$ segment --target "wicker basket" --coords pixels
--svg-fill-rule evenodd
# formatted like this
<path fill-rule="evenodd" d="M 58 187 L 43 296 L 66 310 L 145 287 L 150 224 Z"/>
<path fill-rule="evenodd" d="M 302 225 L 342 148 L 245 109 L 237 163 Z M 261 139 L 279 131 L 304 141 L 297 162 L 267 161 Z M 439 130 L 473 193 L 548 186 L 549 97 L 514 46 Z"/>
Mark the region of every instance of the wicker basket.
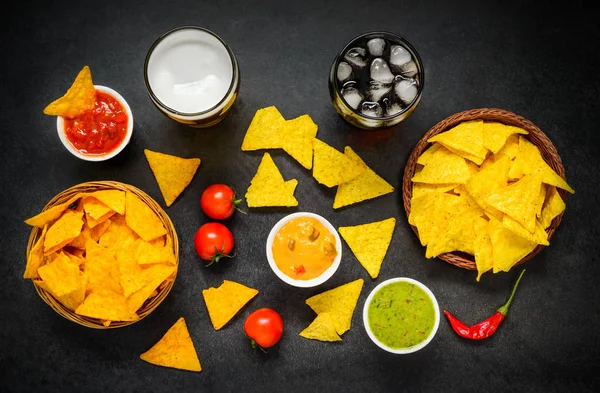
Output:
<path fill-rule="evenodd" d="M 179 247 L 178 238 L 174 227 L 170 219 L 158 203 L 141 190 L 133 186 L 113 181 L 93 181 L 79 184 L 65 190 L 57 195 L 44 207 L 44 211 L 56 205 L 66 202 L 70 197 L 82 192 L 91 192 L 109 189 L 114 189 L 132 192 L 148 205 L 158 216 L 165 227 L 172 240 L 176 264 L 178 265 L 179 261 Z M 34 283 L 34 287 L 42 299 L 54 310 L 60 315 L 71 321 L 90 328 L 101 329 L 110 329 L 122 327 L 130 325 L 142 319 L 150 314 L 166 297 L 174 284 L 177 272 L 172 280 L 167 280 L 160 285 L 157 289 L 157 295 L 147 300 L 137 312 L 139 319 L 135 321 L 112 321 L 108 327 L 104 326 L 101 320 L 84 316 L 78 315 L 65 307 L 49 293 Z M 30 234 L 27 247 L 26 258 L 28 258 L 30 251 L 40 236 L 42 232 L 41 228 L 34 227 Z"/>
<path fill-rule="evenodd" d="M 402 186 L 402 194 L 404 206 L 407 216 L 410 216 L 412 192 L 412 181 L 417 165 L 417 160 L 430 144 L 426 141 L 435 135 L 448 130 L 462 122 L 472 120 L 496 121 L 505 124 L 519 127 L 529 132 L 528 139 L 538 147 L 543 158 L 556 173 L 564 179 L 565 173 L 561 159 L 555 147 L 547 136 L 532 122 L 516 114 L 505 110 L 492 108 L 480 108 L 461 112 L 453 115 L 441 121 L 431 128 L 416 145 L 409 158 L 404 171 Z M 440 253 L 439 258 L 449 263 L 468 270 L 477 270 L 473 256 L 462 252 Z M 562 220 L 563 213 L 555 218 L 547 231 L 549 241 Z M 544 246 L 538 245 L 533 251 L 518 262 L 520 264 L 532 258 L 540 252 Z M 567 193 L 563 190 L 558 189 L 560 196 L 565 199 Z M 419 237 L 417 227 L 411 226 L 416 235 Z"/>

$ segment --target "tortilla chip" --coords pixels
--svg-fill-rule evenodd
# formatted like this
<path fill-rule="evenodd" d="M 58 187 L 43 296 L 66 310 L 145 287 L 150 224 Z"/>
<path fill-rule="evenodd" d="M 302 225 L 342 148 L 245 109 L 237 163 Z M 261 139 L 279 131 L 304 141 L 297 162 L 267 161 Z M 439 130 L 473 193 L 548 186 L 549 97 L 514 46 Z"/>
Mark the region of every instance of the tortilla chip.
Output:
<path fill-rule="evenodd" d="M 150 241 L 167 233 L 167 232 L 162 222 L 155 212 L 137 196 L 128 190 L 126 193 L 126 212 L 125 216 L 127 225 L 130 228 L 145 241 Z"/>
<path fill-rule="evenodd" d="M 145 148 L 144 152 L 153 173 L 158 184 L 167 207 L 171 206 L 177 198 L 187 187 L 191 182 L 201 162 L 200 158 L 188 158 L 188 159 L 149 150 Z"/>
<path fill-rule="evenodd" d="M 78 256 L 65 251 L 62 252 L 68 257 L 71 262 L 72 263 L 78 266 L 85 264 L 85 260 L 82 256 Z"/>
<path fill-rule="evenodd" d="M 42 228 L 47 224 L 58 219 L 66 209 L 77 201 L 81 198 L 86 196 L 88 194 L 82 193 L 78 193 L 65 202 L 61 204 L 52 207 L 42 212 L 35 216 L 25 220 L 25 223 L 31 226 Z"/>
<path fill-rule="evenodd" d="M 549 187 L 544 184 L 542 184 L 538 197 L 536 201 L 536 217 L 541 217 L 541 214 L 546 195 L 546 188 Z"/>
<path fill-rule="evenodd" d="M 503 157 L 497 161 L 483 169 L 469 179 L 465 185 L 466 189 L 480 207 L 486 210 L 490 210 L 491 208 L 486 201 L 489 196 L 508 185 L 508 170 L 510 166 L 509 158 Z"/>
<path fill-rule="evenodd" d="M 538 194 L 539 196 L 541 185 L 541 177 L 538 171 L 530 175 L 527 175 L 518 181 L 495 191 L 487 197 L 486 202 L 491 206 L 510 216 L 526 228 L 530 232 L 534 232 L 535 228 Z"/>
<path fill-rule="evenodd" d="M 119 276 L 119 267 L 115 258 L 109 251 L 89 238 L 86 244 L 86 255 L 85 272 L 88 277 L 88 289 L 91 291 L 98 289 L 109 289 L 116 293 L 123 293 L 120 283 Z"/>
<path fill-rule="evenodd" d="M 475 261 L 478 273 L 476 280 L 480 281 L 481 275 L 493 268 L 493 255 L 492 246 L 490 238 L 489 226 L 488 221 L 482 218 L 478 218 L 474 223 L 475 234 L 474 245 L 474 253 Z"/>
<path fill-rule="evenodd" d="M 46 284 L 52 294 L 58 298 L 80 288 L 83 276 L 77 265 L 71 263 L 68 257 L 62 253 L 59 253 L 56 259 L 51 263 L 41 266 L 38 270 L 39 276 Z"/>
<path fill-rule="evenodd" d="M 90 195 L 98 200 L 107 206 L 112 210 L 124 216 L 125 212 L 125 191 L 119 190 L 110 189 L 108 190 L 102 190 L 90 193 Z"/>
<path fill-rule="evenodd" d="M 164 335 L 155 345 L 146 352 L 140 355 L 140 359 L 152 364 L 160 366 L 199 372 L 202 370 L 194 345 L 183 317 L 181 317 Z"/>
<path fill-rule="evenodd" d="M 333 187 L 350 181 L 361 175 L 366 169 L 366 165 L 362 165 L 358 162 L 353 160 L 346 155 L 342 153 L 320 140 L 315 138 L 313 142 L 314 152 L 313 177 L 320 183 L 328 187 Z"/>
<path fill-rule="evenodd" d="M 324 312 L 317 315 L 313 322 L 299 334 L 302 337 L 315 340 L 330 342 L 342 340 L 336 331 L 335 324 L 335 315 L 329 312 Z"/>
<path fill-rule="evenodd" d="M 136 234 L 132 229 L 128 227 L 124 216 L 115 213 L 110 220 L 110 224 L 104 233 L 99 238 L 98 242 L 102 247 L 107 248 L 113 253 L 121 248 L 123 244 L 127 244 L 128 241 L 132 241 L 140 237 Z"/>
<path fill-rule="evenodd" d="M 313 296 L 306 300 L 306 304 L 318 315 L 326 312 L 331 314 L 336 331 L 340 336 L 350 329 L 354 311 L 364 283 L 364 279 L 359 279 Z"/>
<path fill-rule="evenodd" d="M 87 283 L 88 279 L 86 275 L 82 273 L 80 282 L 80 286 L 75 290 L 58 298 L 59 302 L 64 305 L 68 310 L 74 311 L 82 304 L 85 298 L 87 289 Z"/>
<path fill-rule="evenodd" d="M 504 147 L 508 138 L 514 134 L 528 134 L 528 132 L 518 127 L 504 125 L 504 124 L 496 122 L 484 122 L 483 127 L 483 139 L 484 147 L 496 154 Z"/>
<path fill-rule="evenodd" d="M 263 149 L 274 149 L 283 147 L 283 140 L 281 130 L 286 121 L 274 105 L 270 107 L 259 109 L 255 114 L 246 132 L 241 148 L 242 151 L 249 151 Z"/>
<path fill-rule="evenodd" d="M 142 240 L 140 241 L 136 251 L 135 258 L 138 264 L 143 265 L 162 263 L 171 264 L 176 264 L 175 257 L 172 246 L 168 247 L 158 247 L 151 244 Z"/>
<path fill-rule="evenodd" d="M 334 210 L 339 208 L 388 194 L 394 192 L 394 187 L 377 174 L 370 168 L 363 161 L 350 147 L 346 146 L 344 154 L 354 162 L 364 168 L 364 172 L 356 178 L 345 183 L 340 184 L 337 189 L 333 205 Z"/>
<path fill-rule="evenodd" d="M 461 123 L 449 130 L 436 135 L 426 141 L 429 142 L 438 142 L 448 148 L 451 148 L 466 153 L 471 156 L 479 157 L 481 159 L 485 159 L 487 152 L 483 142 L 483 120 L 473 120 L 471 121 L 465 121 Z"/>
<path fill-rule="evenodd" d="M 92 238 L 91 231 L 88 226 L 86 222 L 84 222 L 84 224 L 80 233 L 77 237 L 70 242 L 67 246 L 75 248 L 82 250 L 85 250 L 85 248 L 87 240 Z"/>
<path fill-rule="evenodd" d="M 111 210 L 99 218 L 98 219 L 94 219 L 94 218 L 87 214 L 86 215 L 86 222 L 87 226 L 91 229 L 93 229 L 97 226 L 103 223 L 117 213 Z"/>
<path fill-rule="evenodd" d="M 431 159 L 436 151 L 442 146 L 440 143 L 434 143 L 420 155 L 417 160 L 417 164 L 423 165 L 427 165 L 431 160 Z"/>
<path fill-rule="evenodd" d="M 93 240 L 97 242 L 107 230 L 109 226 L 110 226 L 112 222 L 110 218 L 105 220 L 101 223 L 96 225 L 93 229 L 89 229 L 89 237 Z M 87 223 L 86 223 L 82 232 L 86 230 L 87 226 Z"/>
<path fill-rule="evenodd" d="M 83 226 L 83 221 L 81 216 L 77 213 L 71 210 L 67 210 L 62 216 L 49 227 L 44 240 L 44 253 L 47 254 L 51 253 L 60 249 L 79 236 Z"/>
<path fill-rule="evenodd" d="M 96 95 L 96 91 L 92 79 L 90 68 L 86 65 L 78 74 L 75 80 L 64 96 L 54 101 L 44 108 L 43 113 L 47 115 L 60 116 L 68 118 L 72 118 L 84 112 L 86 110 L 94 107 Z"/>
<path fill-rule="evenodd" d="M 412 198 L 417 198 L 424 195 L 428 193 L 444 193 L 451 190 L 455 189 L 459 184 L 436 184 L 418 183 L 414 183 L 412 189 Z"/>
<path fill-rule="evenodd" d="M 377 278 L 384 259 L 391 241 L 396 222 L 394 217 L 380 221 L 349 227 L 340 227 L 339 232 L 350 248 L 357 259 L 373 279 Z"/>
<path fill-rule="evenodd" d="M 283 177 L 274 162 L 269 153 L 264 153 L 255 175 L 251 181 L 245 196 L 248 207 L 289 206 L 297 206 L 298 202 L 294 196 L 295 189 L 298 184 L 296 178 L 285 182 Z"/>
<path fill-rule="evenodd" d="M 29 252 L 27 259 L 27 264 L 23 276 L 24 279 L 35 279 L 39 278 L 38 269 L 43 264 L 44 260 L 44 256 L 43 247 L 44 241 L 48 227 L 45 225 L 40 236 L 34 245 Z"/>
<path fill-rule="evenodd" d="M 134 321 L 139 319 L 138 315 L 130 310 L 127 305 L 126 299 L 122 293 L 118 293 L 105 288 L 98 288 L 87 295 L 83 302 L 74 312 L 79 315 L 111 321 Z"/>
<path fill-rule="evenodd" d="M 483 157 L 475 156 L 469 153 L 447 146 L 443 146 L 453 153 L 457 155 L 462 157 L 467 160 L 467 164 L 475 164 L 475 168 L 480 165 L 482 164 L 486 157 L 486 156 Z"/>
<path fill-rule="evenodd" d="M 550 245 L 545 230 L 541 224 L 536 219 L 536 224 L 535 229 L 533 233 L 530 232 L 525 228 L 518 222 L 509 216 L 505 214 L 502 222 L 503 226 L 518 235 L 528 240 L 528 241 L 547 246 Z"/>
<path fill-rule="evenodd" d="M 546 199 L 542 209 L 540 220 L 541 225 L 545 229 L 551 226 L 552 221 L 565 210 L 566 206 L 555 187 L 551 186 L 548 191 Z"/>
<path fill-rule="evenodd" d="M 156 278 L 158 279 L 153 280 L 137 291 L 131 294 L 126 300 L 128 308 L 133 312 L 137 312 L 149 298 L 154 297 L 152 296 L 156 291 L 156 290 L 163 281 L 165 281 L 160 278 Z"/>
<path fill-rule="evenodd" d="M 451 152 L 444 147 L 440 147 L 429 160 L 428 164 L 424 167 L 422 171 L 414 175 L 411 182 L 416 182 L 432 184 L 448 184 L 452 183 L 459 184 L 463 184 L 470 178 L 471 174 L 465 159 Z"/>
<path fill-rule="evenodd" d="M 504 227 L 502 223 L 491 217 L 489 223 L 490 237 L 492 246 L 493 258 L 493 272 L 496 273 L 500 271 L 509 271 L 513 266 L 536 248 L 537 244 L 529 241 L 509 230 Z"/>
<path fill-rule="evenodd" d="M 96 220 L 100 219 L 102 217 L 107 213 L 113 211 L 109 207 L 102 202 L 92 196 L 88 196 L 81 201 L 83 208 L 86 213 L 86 215 Z"/>
<path fill-rule="evenodd" d="M 492 156 L 501 157 L 505 156 L 512 160 L 517 156 L 519 148 L 519 138 L 520 140 L 519 134 L 511 134 L 507 139 L 503 147 L 496 153 Z"/>
<path fill-rule="evenodd" d="M 258 294 L 258 290 L 254 289 L 232 281 L 224 280 L 221 286 L 217 288 L 211 288 L 203 290 L 202 292 L 211 321 L 215 330 L 219 330 L 229 322 L 248 302 Z"/>
<path fill-rule="evenodd" d="M 316 137 L 318 131 L 318 127 L 309 115 L 305 114 L 295 119 L 285 121 L 281 128 L 282 148 L 286 152 L 307 169 L 312 169 L 313 159 L 313 141 Z"/>

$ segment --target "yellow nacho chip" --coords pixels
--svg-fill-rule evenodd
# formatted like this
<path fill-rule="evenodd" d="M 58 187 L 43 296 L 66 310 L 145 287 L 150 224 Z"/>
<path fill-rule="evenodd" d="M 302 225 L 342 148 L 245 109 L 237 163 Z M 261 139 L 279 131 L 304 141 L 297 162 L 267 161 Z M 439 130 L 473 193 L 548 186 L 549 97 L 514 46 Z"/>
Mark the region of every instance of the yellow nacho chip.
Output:
<path fill-rule="evenodd" d="M 79 236 L 83 226 L 83 221 L 81 215 L 71 210 L 68 210 L 63 213 L 61 217 L 49 227 L 44 240 L 44 253 L 47 254 L 51 253 L 63 247 Z"/>
<path fill-rule="evenodd" d="M 130 310 L 127 305 L 126 299 L 122 293 L 118 293 L 106 288 L 98 288 L 87 295 L 83 302 L 74 312 L 79 315 L 111 321 L 134 321 L 139 319 L 138 315 Z"/>
<path fill-rule="evenodd" d="M 465 185 L 466 189 L 480 207 L 486 210 L 490 210 L 491 208 L 486 201 L 489 195 L 493 194 L 498 190 L 507 186 L 508 184 L 508 170 L 510 166 L 509 158 L 503 157 L 497 161 L 489 165 L 477 173 L 471 176 Z"/>
<path fill-rule="evenodd" d="M 62 253 L 59 253 L 54 261 L 42 266 L 38 270 L 39 276 L 46 284 L 51 293 L 58 298 L 80 288 L 83 277 L 83 275 L 76 264 L 71 263 L 69 258 Z"/>
<path fill-rule="evenodd" d="M 142 265 L 162 263 L 171 264 L 176 264 L 175 257 L 171 244 L 168 247 L 164 246 L 154 246 L 151 244 L 142 240 L 140 241 L 136 251 L 135 258 L 138 264 Z"/>
<path fill-rule="evenodd" d="M 478 274 L 476 280 L 480 281 L 481 275 L 493 268 L 493 254 L 488 221 L 482 218 L 477 218 L 474 223 L 475 234 L 474 245 L 474 255 Z"/>
<path fill-rule="evenodd" d="M 471 174 L 469 168 L 465 159 L 451 152 L 444 147 L 440 147 L 429 160 L 428 164 L 424 167 L 422 171 L 414 175 L 411 182 L 418 182 L 432 184 L 451 184 L 449 183 L 463 184 L 470 178 Z"/>
<path fill-rule="evenodd" d="M 125 191 L 109 189 L 110 190 L 102 190 L 90 193 L 90 196 L 95 198 L 107 206 L 112 210 L 124 216 L 125 212 Z"/>
<path fill-rule="evenodd" d="M 518 222 L 509 216 L 505 214 L 502 222 L 503 226 L 518 235 L 531 242 L 547 246 L 549 243 L 545 230 L 541 224 L 536 219 L 536 225 L 533 234 L 526 229 Z"/>
<path fill-rule="evenodd" d="M 91 196 L 82 199 L 81 203 L 85 212 L 87 217 L 88 216 L 96 220 L 100 219 L 106 214 L 113 211 L 112 209 L 99 200 Z"/>
<path fill-rule="evenodd" d="M 486 157 L 486 156 L 481 157 L 473 155 L 467 152 L 462 151 L 449 146 L 443 146 L 453 153 L 457 155 L 462 157 L 467 160 L 467 164 L 475 164 L 475 169 L 476 167 L 482 164 Z"/>
<path fill-rule="evenodd" d="M 315 138 L 313 142 L 314 151 L 313 176 L 318 182 L 328 187 L 333 187 L 350 181 L 361 175 L 366 169 L 357 162 L 320 140 Z"/>
<path fill-rule="evenodd" d="M 95 102 L 96 92 L 92 79 L 90 68 L 86 65 L 78 74 L 75 80 L 64 96 L 54 101 L 44 108 L 44 114 L 54 116 L 60 116 L 68 118 L 72 118 L 93 107 Z"/>
<path fill-rule="evenodd" d="M 566 206 L 555 187 L 551 186 L 548 191 L 546 199 L 542 208 L 542 214 L 541 212 L 540 222 L 543 228 L 545 229 L 549 227 L 554 219 L 565 210 Z"/>
<path fill-rule="evenodd" d="M 342 335 L 351 328 L 352 317 L 364 283 L 364 279 L 359 279 L 313 296 L 306 300 L 306 304 L 318 315 L 326 312 L 331 314 L 337 335 Z"/>
<path fill-rule="evenodd" d="M 181 317 L 164 335 L 155 345 L 146 352 L 140 355 L 140 359 L 152 364 L 160 366 L 198 372 L 202 369 L 192 340 L 191 339 L 187 326 L 183 317 Z"/>
<path fill-rule="evenodd" d="M 145 149 L 144 152 L 165 201 L 166 207 L 170 206 L 191 182 L 201 162 L 200 158 L 183 158 Z"/>
<path fill-rule="evenodd" d="M 507 186 L 496 190 L 487 197 L 486 202 L 491 206 L 510 216 L 526 228 L 530 232 L 534 232 L 536 219 L 538 195 L 539 195 L 541 186 L 541 177 L 538 171 L 530 175 L 527 175 L 518 181 Z"/>
<path fill-rule="evenodd" d="M 202 291 L 205 302 L 211 321 L 215 330 L 219 330 L 229 322 L 248 302 L 258 294 L 258 290 L 254 289 L 232 281 L 224 280 L 222 284 L 217 288 L 210 288 Z"/>
<path fill-rule="evenodd" d="M 299 334 L 302 337 L 310 339 L 329 342 L 340 341 L 342 340 L 336 331 L 335 324 L 335 315 L 329 312 L 322 312 L 316 316 L 312 323 Z"/>
<path fill-rule="evenodd" d="M 86 213 L 85 219 L 86 217 L 86 223 L 89 228 L 92 229 L 99 225 L 103 223 L 117 213 L 111 210 L 110 210 L 99 218 L 95 219 L 87 214 Z"/>
<path fill-rule="evenodd" d="M 85 298 L 87 289 L 87 283 L 88 279 L 86 274 L 82 274 L 80 284 L 78 288 L 58 298 L 59 302 L 65 306 L 68 310 L 74 311 L 82 304 Z"/>
<path fill-rule="evenodd" d="M 101 236 L 105 233 L 112 222 L 110 218 L 105 220 L 101 223 L 96 225 L 93 229 L 89 229 L 89 237 L 93 240 L 97 242 L 98 242 Z M 84 231 L 87 227 L 87 222 L 84 226 Z"/>
<path fill-rule="evenodd" d="M 285 120 L 274 105 L 266 108 L 259 109 L 255 114 L 246 132 L 241 148 L 242 151 L 249 151 L 263 149 L 274 149 L 283 147 L 283 143 L 281 130 L 285 122 Z"/>
<path fill-rule="evenodd" d="M 307 169 L 312 169 L 313 159 L 313 141 L 316 137 L 318 131 L 318 127 L 309 115 L 306 114 L 294 119 L 285 121 L 281 128 L 282 148 L 286 152 Z"/>
<path fill-rule="evenodd" d="M 128 227 L 124 216 L 115 213 L 110 219 L 110 224 L 104 233 L 99 238 L 98 242 L 102 247 L 107 248 L 113 252 L 121 248 L 121 246 L 129 241 L 132 241 L 140 237 L 136 234 L 132 229 Z"/>
<path fill-rule="evenodd" d="M 58 219 L 62 215 L 64 211 L 81 198 L 82 198 L 88 195 L 84 193 L 78 193 L 65 202 L 61 204 L 55 206 L 42 212 L 35 216 L 25 220 L 25 223 L 31 226 L 42 228 L 47 224 Z"/>
<path fill-rule="evenodd" d="M 424 195 L 428 193 L 433 193 L 437 192 L 442 193 L 455 189 L 455 188 L 460 185 L 456 184 L 436 184 L 418 183 L 414 183 L 412 189 L 412 198 L 417 198 Z"/>
<path fill-rule="evenodd" d="M 347 227 L 340 227 L 338 231 L 350 248 L 357 259 L 373 279 L 377 278 L 382 264 L 392 239 L 392 235 L 397 221 L 393 217 L 384 220 L 365 224 Z"/>
<path fill-rule="evenodd" d="M 335 209 L 378 197 L 390 193 L 394 191 L 394 187 L 386 181 L 365 164 L 363 160 L 348 146 L 346 146 L 344 153 L 350 159 L 364 168 L 364 172 L 356 178 L 349 181 L 338 186 L 334 200 L 333 207 Z"/>
<path fill-rule="evenodd" d="M 38 270 L 40 266 L 44 263 L 44 256 L 43 245 L 47 230 L 47 226 L 44 227 L 40 236 L 34 245 L 29 252 L 27 259 L 26 267 L 23 276 L 24 279 L 35 279 L 39 278 Z"/>
<path fill-rule="evenodd" d="M 128 308 L 133 312 L 137 312 L 141 308 L 145 301 L 157 294 L 156 290 L 164 280 L 161 280 L 161 278 L 156 278 L 158 279 L 153 280 L 137 291 L 131 294 L 126 300 Z"/>
<path fill-rule="evenodd" d="M 68 242 L 68 246 L 79 249 L 80 250 L 85 250 L 85 248 L 87 240 L 92 238 L 91 235 L 91 231 L 88 226 L 86 221 L 84 224 L 81 231 L 79 235 L 69 243 Z"/>
<path fill-rule="evenodd" d="M 518 127 L 504 125 L 504 124 L 496 122 L 484 122 L 483 127 L 483 139 L 484 147 L 493 152 L 494 154 L 504 147 L 508 138 L 514 134 L 528 134 L 528 132 Z"/>
<path fill-rule="evenodd" d="M 436 142 L 437 143 L 434 143 L 428 148 L 419 156 L 417 160 L 417 164 L 423 165 L 427 165 L 430 161 L 436 151 L 442 146 L 441 144 Z"/>
<path fill-rule="evenodd" d="M 519 148 L 519 138 L 520 140 L 519 134 L 514 134 L 510 135 L 507 139 L 503 147 L 496 153 L 492 156 L 501 157 L 505 156 L 512 160 L 517 156 Z"/>
<path fill-rule="evenodd" d="M 482 159 L 486 158 L 487 150 L 484 146 L 483 139 L 483 120 L 473 120 L 471 121 L 465 121 L 461 123 L 449 130 L 438 134 L 428 139 L 428 142 L 438 142 L 447 147 Z"/>
<path fill-rule="evenodd" d="M 537 244 L 529 241 L 509 230 L 504 227 L 502 223 L 491 217 L 489 223 L 490 237 L 492 246 L 493 258 L 493 272 L 496 273 L 500 271 L 508 271 L 518 262 L 536 248 Z"/>
<path fill-rule="evenodd" d="M 98 289 L 109 289 L 114 292 L 119 293 L 123 293 L 119 279 L 119 267 L 115 258 L 109 251 L 89 238 L 86 244 L 86 251 L 85 272 L 88 277 L 88 289 L 92 291 Z"/>
<path fill-rule="evenodd" d="M 284 181 L 283 177 L 274 162 L 269 153 L 264 153 L 255 175 L 251 181 L 245 196 L 248 207 L 288 206 L 297 206 L 298 202 L 294 196 L 294 192 L 297 185 L 297 179 L 292 179 L 288 181 Z"/>
<path fill-rule="evenodd" d="M 128 190 L 126 193 L 126 212 L 125 216 L 127 225 L 130 228 L 141 238 L 146 241 L 150 241 L 167 233 L 167 232 L 163 224 L 155 212 L 137 196 Z"/>

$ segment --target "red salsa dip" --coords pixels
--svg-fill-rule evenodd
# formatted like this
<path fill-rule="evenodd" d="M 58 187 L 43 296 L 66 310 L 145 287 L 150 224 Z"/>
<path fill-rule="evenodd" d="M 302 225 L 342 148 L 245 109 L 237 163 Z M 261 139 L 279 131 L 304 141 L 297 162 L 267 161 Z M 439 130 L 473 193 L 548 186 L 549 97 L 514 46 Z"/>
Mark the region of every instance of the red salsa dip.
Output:
<path fill-rule="evenodd" d="M 118 147 L 124 140 L 126 135 L 129 116 L 123 106 L 114 97 L 107 93 L 96 90 L 96 98 L 94 107 L 71 119 L 64 119 L 64 131 L 67 138 L 73 147 L 83 154 L 92 155 L 104 155 L 110 153 Z"/>

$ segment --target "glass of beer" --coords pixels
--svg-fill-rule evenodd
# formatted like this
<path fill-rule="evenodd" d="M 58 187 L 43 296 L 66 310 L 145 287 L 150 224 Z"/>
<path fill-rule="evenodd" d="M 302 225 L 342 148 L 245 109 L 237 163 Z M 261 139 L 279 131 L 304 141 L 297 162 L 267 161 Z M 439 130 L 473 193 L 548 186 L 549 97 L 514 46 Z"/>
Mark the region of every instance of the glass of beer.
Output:
<path fill-rule="evenodd" d="M 230 47 L 216 34 L 204 28 L 195 26 L 181 26 L 168 31 L 155 40 L 147 54 L 144 66 L 144 78 L 148 93 L 155 106 L 164 114 L 177 122 L 200 128 L 209 127 L 219 123 L 226 116 L 238 95 L 240 83 L 240 74 L 237 61 Z"/>

